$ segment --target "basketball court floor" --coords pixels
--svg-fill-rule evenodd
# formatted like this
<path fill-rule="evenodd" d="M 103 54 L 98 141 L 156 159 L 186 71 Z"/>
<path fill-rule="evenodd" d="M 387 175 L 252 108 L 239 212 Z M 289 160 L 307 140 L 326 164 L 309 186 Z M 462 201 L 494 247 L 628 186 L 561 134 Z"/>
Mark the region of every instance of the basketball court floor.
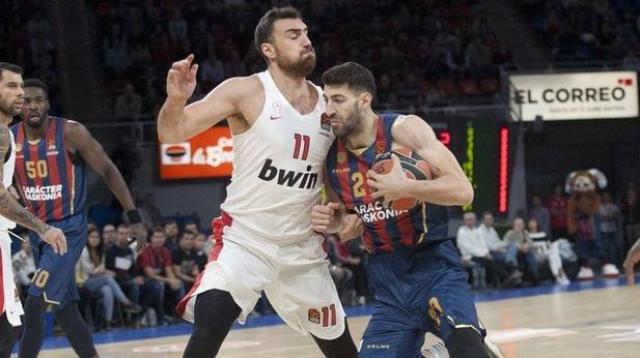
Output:
<path fill-rule="evenodd" d="M 622 279 L 611 279 L 576 283 L 564 287 L 552 286 L 507 290 L 475 294 L 480 317 L 489 331 L 489 336 L 502 350 L 506 357 L 580 357 L 640 357 L 640 286 L 626 287 Z M 310 338 L 302 336 L 282 324 L 278 318 L 273 316 L 256 317 L 245 326 L 238 326 L 230 332 L 219 354 L 221 358 L 252 357 L 259 356 L 273 358 L 285 357 L 308 358 L 322 357 Z M 155 357 L 181 357 L 191 328 L 187 323 L 165 327 L 130 330 L 119 330 L 107 333 L 99 333 L 94 336 L 101 358 L 145 357 L 151 355 Z M 356 342 L 360 339 L 371 313 L 371 306 L 347 309 L 351 330 Z M 64 337 L 47 339 L 41 358 L 71 357 L 75 356 Z"/>

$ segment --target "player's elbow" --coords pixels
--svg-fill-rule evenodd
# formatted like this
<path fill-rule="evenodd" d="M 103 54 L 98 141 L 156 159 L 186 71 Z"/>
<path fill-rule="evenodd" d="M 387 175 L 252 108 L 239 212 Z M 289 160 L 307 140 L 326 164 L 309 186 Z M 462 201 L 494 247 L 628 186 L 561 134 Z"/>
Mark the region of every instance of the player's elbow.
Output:
<path fill-rule="evenodd" d="M 461 190 L 458 191 L 459 201 L 459 205 L 463 206 L 472 203 L 474 198 L 474 192 L 473 188 L 471 184 L 468 180 L 465 180 L 465 182 L 462 186 Z"/>

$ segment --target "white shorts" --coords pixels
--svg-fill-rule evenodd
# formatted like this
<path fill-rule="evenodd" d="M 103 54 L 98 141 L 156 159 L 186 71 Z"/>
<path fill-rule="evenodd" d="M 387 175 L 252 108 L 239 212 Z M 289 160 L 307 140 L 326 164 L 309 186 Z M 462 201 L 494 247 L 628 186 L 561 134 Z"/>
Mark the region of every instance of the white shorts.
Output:
<path fill-rule="evenodd" d="M 5 313 L 8 321 L 10 325 L 16 327 L 21 325 L 20 316 L 24 314 L 22 306 L 15 287 L 12 263 L 11 260 L 11 240 L 5 228 L 0 228 L 0 316 Z"/>
<path fill-rule="evenodd" d="M 345 328 L 345 314 L 328 268 L 327 256 L 322 246 L 323 238 L 319 236 L 314 236 L 299 243 L 280 245 L 256 238 L 235 228 L 230 217 L 223 213 L 223 217 L 215 219 L 213 224 L 216 243 L 212 251 L 206 268 L 198 277 L 192 289 L 182 300 L 177 307 L 177 312 L 184 319 L 193 323 L 196 296 L 213 288 L 229 292 L 241 310 L 238 320 L 242 325 L 264 291 L 274 309 L 287 324 L 297 331 L 305 335 L 310 334 L 323 340 L 331 340 L 341 336 Z"/>

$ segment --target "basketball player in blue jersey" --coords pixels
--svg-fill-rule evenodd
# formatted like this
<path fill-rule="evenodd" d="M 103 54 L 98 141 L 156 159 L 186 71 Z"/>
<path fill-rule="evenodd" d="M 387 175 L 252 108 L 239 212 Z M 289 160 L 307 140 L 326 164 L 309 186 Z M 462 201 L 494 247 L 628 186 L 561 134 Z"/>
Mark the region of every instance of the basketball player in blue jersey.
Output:
<path fill-rule="evenodd" d="M 313 207 L 312 220 L 314 230 L 325 233 L 343 218 L 344 210 L 337 210 L 339 201 L 344 204 L 345 210 L 355 212 L 364 222 L 363 241 L 370 255 L 367 272 L 376 297 L 375 310 L 361 342 L 359 357 L 420 357 L 426 331 L 443 339 L 451 357 L 488 357 L 483 341 L 485 331 L 479 323 L 466 274 L 453 243 L 447 239 L 448 223 L 446 206 L 469 204 L 474 196 L 472 187 L 452 153 L 438 140 L 430 126 L 416 115 L 376 114 L 371 107 L 376 91 L 374 77 L 364 66 L 350 62 L 330 68 L 322 76 L 327 104 L 326 113 L 337 138 L 327 156 L 327 172 L 331 204 Z M 402 171 L 398 157 L 394 153 L 392 170 L 383 176 L 370 170 L 377 155 L 399 149 L 412 151 L 428 163 L 433 179 L 420 181 L 408 179 Z M 386 207 L 390 202 L 402 198 L 416 198 L 419 204 L 408 210 L 394 210 Z"/>
<path fill-rule="evenodd" d="M 8 190 L 13 180 L 13 172 L 15 168 L 15 142 L 8 126 L 16 115 L 20 113 L 24 103 L 23 97 L 24 93 L 22 75 L 22 70 L 18 65 L 0 62 L 0 209 L 0 358 L 9 358 L 15 341 L 19 335 L 21 323 L 20 317 L 23 311 L 14 283 L 14 279 L 11 261 L 11 238 L 9 232 L 18 223 L 36 232 L 44 242 L 50 245 L 53 251 L 61 255 L 66 254 L 66 240 L 62 231 L 43 222 L 20 205 Z"/>
<path fill-rule="evenodd" d="M 29 233 L 37 269 L 29 289 L 25 307 L 24 332 L 20 347 L 19 357 L 29 358 L 37 356 L 42 344 L 44 312 L 49 304 L 53 305 L 54 316 L 64 330 L 76 354 L 81 357 L 98 357 L 90 332 L 79 312 L 77 302 L 79 297 L 75 280 L 75 267 L 87 239 L 87 219 L 84 206 L 86 198 L 85 179 L 85 162 L 101 176 L 127 213 L 140 250 L 146 242 L 146 231 L 141 223 L 140 215 L 135 209 L 132 197 L 121 174 L 100 145 L 83 125 L 77 122 L 50 116 L 47 86 L 36 78 L 24 81 L 24 104 L 21 115 L 22 121 L 11 128 L 16 140 L 16 164 L 15 181 L 28 209 L 50 225 L 61 228 L 67 237 L 68 251 L 64 256 L 55 255 L 51 247 L 38 242 L 35 233 Z"/>
<path fill-rule="evenodd" d="M 266 70 L 249 76 L 230 78 L 215 88 L 201 100 L 186 105 L 196 86 L 197 65 L 192 63 L 193 55 L 173 64 L 167 75 L 167 98 L 158 116 L 158 134 L 163 142 L 181 142 L 226 119 L 233 137 L 234 167 L 225 202 L 221 205 L 222 216 L 213 220 L 213 236 L 216 242 L 208 263 L 176 310 L 186 320 L 194 322 L 194 329 L 184 353 L 184 357 L 211 357 L 216 355 L 234 321 L 244 322 L 263 291 L 280 317 L 291 327 L 302 334 L 311 335 L 325 356 L 339 358 L 356 357 L 357 351 L 348 329 L 344 312 L 329 270 L 325 252 L 322 247 L 323 238 L 311 229 L 311 209 L 320 199 L 323 177 L 324 161 L 334 139 L 331 128 L 321 121 L 325 103 L 320 88 L 305 79 L 315 68 L 316 59 L 307 28 L 298 11 L 291 7 L 270 9 L 259 21 L 254 34 L 255 48 L 268 65 Z"/>

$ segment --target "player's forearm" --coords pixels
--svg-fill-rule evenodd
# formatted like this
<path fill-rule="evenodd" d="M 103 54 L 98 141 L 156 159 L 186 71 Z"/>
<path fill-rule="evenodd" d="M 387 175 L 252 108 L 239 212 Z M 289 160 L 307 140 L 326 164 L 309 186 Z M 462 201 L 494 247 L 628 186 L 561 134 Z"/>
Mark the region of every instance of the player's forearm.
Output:
<path fill-rule="evenodd" d="M 446 206 L 460 206 L 469 204 L 473 199 L 474 195 L 472 186 L 466 178 L 459 179 L 451 175 L 445 175 L 433 180 L 408 180 L 407 191 L 410 196 L 424 202 Z"/>
<path fill-rule="evenodd" d="M 0 215 L 25 227 L 37 233 L 42 236 L 46 233 L 49 228 L 49 225 L 42 221 L 19 204 L 7 189 L 0 185 Z"/>
<path fill-rule="evenodd" d="M 180 125 L 184 118 L 184 110 L 186 103 L 186 101 L 170 98 L 167 98 L 160 111 L 158 117 L 158 134 L 161 141 L 165 143 L 174 143 L 182 141 L 185 139 L 181 134 L 180 129 Z"/>
<path fill-rule="evenodd" d="M 112 162 L 102 174 L 103 179 L 112 192 L 116 197 L 119 202 L 125 211 L 127 211 L 135 209 L 135 205 L 133 199 L 129 190 L 121 174 Z"/>

